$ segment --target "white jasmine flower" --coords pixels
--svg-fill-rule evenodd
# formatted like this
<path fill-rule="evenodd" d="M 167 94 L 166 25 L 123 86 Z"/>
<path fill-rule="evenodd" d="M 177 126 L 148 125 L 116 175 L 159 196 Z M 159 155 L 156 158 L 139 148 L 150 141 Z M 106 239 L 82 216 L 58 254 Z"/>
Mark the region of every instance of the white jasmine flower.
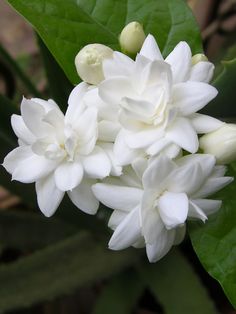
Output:
<path fill-rule="evenodd" d="M 87 91 L 87 84 L 81 83 L 71 93 L 68 103 L 69 105 L 65 115 L 61 111 L 55 102 L 51 100 L 46 101 L 39 99 L 23 100 L 21 104 L 21 115 L 13 115 L 11 121 L 15 133 L 19 139 L 19 146 L 11 152 L 5 157 L 3 165 L 8 172 L 12 174 L 12 179 L 25 183 L 29 183 L 36 182 L 36 188 L 38 203 L 41 210 L 46 216 L 51 216 L 57 209 L 66 191 L 74 204 L 82 210 L 90 214 L 95 214 L 98 207 L 98 203 L 91 190 L 91 185 L 95 183 L 97 178 L 101 179 L 109 175 L 111 168 L 111 164 L 109 159 L 103 149 L 96 145 L 97 137 L 97 108 L 87 108 L 83 101 L 83 97 Z"/>
<path fill-rule="evenodd" d="M 75 64 L 77 71 L 78 74 L 84 82 L 91 84 L 95 84 L 96 85 L 101 82 L 104 78 L 103 72 L 102 65 L 103 60 L 107 58 L 112 58 L 113 53 L 112 49 L 104 45 L 100 44 L 89 44 L 82 48 L 76 56 L 75 60 Z"/>
<path fill-rule="evenodd" d="M 136 54 L 141 48 L 146 37 L 142 25 L 138 22 L 134 21 L 126 25 L 123 29 L 120 35 L 119 40 L 122 51 L 123 51 L 128 54 Z"/>
<path fill-rule="evenodd" d="M 98 85 L 98 93 L 103 102 L 107 104 L 107 108 L 111 107 L 119 117 L 119 121 L 122 127 L 116 139 L 114 150 L 117 157 L 121 164 L 126 165 L 132 162 L 134 155 L 138 156 L 140 149 L 149 155 L 153 156 L 164 150 L 171 158 L 176 156 L 182 148 L 191 153 L 195 153 L 198 149 L 199 145 L 197 134 L 206 133 L 215 130 L 221 126 L 221 122 L 211 117 L 196 113 L 217 95 L 217 91 L 214 87 L 207 84 L 213 71 L 213 66 L 210 62 L 202 61 L 192 65 L 192 56 L 190 48 L 185 42 L 180 42 L 164 61 L 153 36 L 149 35 L 146 39 L 135 61 L 119 52 L 114 52 L 112 59 L 104 60 L 103 65 L 105 80 Z"/>
<path fill-rule="evenodd" d="M 221 201 L 205 198 L 214 193 L 232 181 L 232 177 L 224 177 L 225 170 L 225 166 L 215 166 L 215 158 L 211 155 L 198 154 L 185 156 L 175 161 L 173 161 L 163 154 L 161 154 L 149 161 L 148 168 L 146 159 L 137 158 L 133 165 L 133 170 L 128 166 L 127 173 L 120 177 L 120 180 L 116 179 L 106 179 L 104 183 L 98 183 L 93 186 L 93 191 L 97 198 L 105 205 L 114 209 L 114 211 L 110 218 L 109 225 L 114 231 L 109 243 L 110 249 L 119 250 L 132 246 L 139 247 L 146 246 L 146 251 L 150 262 L 155 262 L 164 256 L 174 244 L 181 242 L 185 232 L 185 225 L 187 218 L 193 218 L 205 221 L 209 215 L 217 211 L 221 205 Z"/>
<path fill-rule="evenodd" d="M 236 124 L 228 124 L 226 123 L 221 127 L 215 131 L 208 134 L 204 135 L 200 138 L 200 147 L 203 149 L 204 153 L 208 153 L 214 155 L 218 164 L 226 164 L 236 160 Z"/>

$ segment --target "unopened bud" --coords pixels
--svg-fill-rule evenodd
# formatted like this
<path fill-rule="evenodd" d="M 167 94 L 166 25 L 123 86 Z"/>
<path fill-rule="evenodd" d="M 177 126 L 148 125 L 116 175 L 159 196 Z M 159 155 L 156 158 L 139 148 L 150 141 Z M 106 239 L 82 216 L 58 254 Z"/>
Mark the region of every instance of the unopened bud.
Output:
<path fill-rule="evenodd" d="M 208 59 L 204 54 L 198 53 L 199 54 L 195 54 L 192 58 L 192 65 L 194 65 L 200 62 L 207 62 L 208 60 Z"/>
<path fill-rule="evenodd" d="M 96 85 L 100 83 L 104 78 L 103 70 L 102 65 L 103 60 L 108 58 L 112 58 L 113 53 L 112 49 L 104 45 L 100 44 L 89 44 L 80 50 L 75 59 L 75 64 L 77 71 L 78 74 L 83 81 L 87 83 Z"/>
<path fill-rule="evenodd" d="M 200 138 L 200 148 L 203 149 L 204 153 L 215 155 L 217 164 L 226 164 L 236 160 L 236 124 L 227 124 L 225 123 L 224 125 L 215 131 L 212 132 L 205 135 Z"/>
<path fill-rule="evenodd" d="M 140 51 L 141 48 L 146 37 L 143 28 L 141 24 L 137 22 L 131 22 L 124 27 L 120 35 L 119 41 L 120 41 L 121 50 L 128 54 L 135 54 Z"/>

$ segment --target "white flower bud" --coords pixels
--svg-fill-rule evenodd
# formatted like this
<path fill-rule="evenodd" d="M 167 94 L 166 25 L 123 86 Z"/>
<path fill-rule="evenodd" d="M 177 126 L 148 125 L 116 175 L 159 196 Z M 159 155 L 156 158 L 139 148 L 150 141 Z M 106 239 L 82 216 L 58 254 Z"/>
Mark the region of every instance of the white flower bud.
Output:
<path fill-rule="evenodd" d="M 126 53 L 131 54 L 135 54 L 140 51 L 141 48 L 146 37 L 143 28 L 141 24 L 137 22 L 131 22 L 124 27 L 121 33 L 119 38 L 121 49 Z"/>
<path fill-rule="evenodd" d="M 198 53 L 199 54 L 195 54 L 192 58 L 192 65 L 194 65 L 200 62 L 207 62 L 208 60 L 208 59 L 204 54 Z"/>
<path fill-rule="evenodd" d="M 96 85 L 100 83 L 104 78 L 103 70 L 102 65 L 103 60 L 108 58 L 112 58 L 113 53 L 112 49 L 104 45 L 100 44 L 89 44 L 80 50 L 75 59 L 75 64 L 77 71 L 78 74 L 83 81 L 87 83 Z"/>
<path fill-rule="evenodd" d="M 200 148 L 203 149 L 204 153 L 214 155 L 218 164 L 226 164 L 236 160 L 236 124 L 227 124 L 225 123 L 224 125 L 215 131 L 212 132 L 205 135 L 200 138 Z"/>

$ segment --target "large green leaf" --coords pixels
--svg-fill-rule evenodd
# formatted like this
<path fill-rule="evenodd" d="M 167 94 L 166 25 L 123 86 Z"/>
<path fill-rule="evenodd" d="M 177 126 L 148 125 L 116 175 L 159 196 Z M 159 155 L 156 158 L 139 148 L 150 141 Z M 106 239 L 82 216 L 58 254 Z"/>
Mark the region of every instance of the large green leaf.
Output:
<path fill-rule="evenodd" d="M 33 25 L 69 78 L 73 83 L 77 83 L 79 79 L 76 73 L 74 65 L 74 58 L 78 51 L 84 46 L 89 43 L 101 43 L 109 46 L 115 49 L 119 49 L 118 40 L 118 36 L 125 25 L 130 22 L 136 20 L 143 24 L 146 34 L 152 33 L 157 39 L 161 49 L 165 56 L 181 40 L 188 41 L 194 53 L 202 51 L 199 30 L 191 12 L 184 0 L 168 0 L 164 1 L 160 0 L 133 0 L 70 0 L 66 1 L 56 0 L 8 0 L 11 5 L 17 10 Z"/>
<path fill-rule="evenodd" d="M 235 197 L 236 187 L 236 181 L 216 196 L 224 201 L 221 210 L 216 215 L 209 217 L 209 220 L 205 224 L 193 222 L 189 225 L 189 230 L 193 246 L 202 264 L 212 277 L 219 281 L 230 301 L 236 308 L 236 201 Z M 236 165 L 230 167 L 230 174 L 236 177 Z"/>
<path fill-rule="evenodd" d="M 143 265 L 138 269 L 142 279 L 164 309 L 164 313 L 169 314 L 183 314 L 187 313 L 196 314 L 216 314 L 218 313 L 204 286 L 201 283 L 199 278 L 183 255 L 177 250 L 172 249 L 172 251 L 164 258 L 155 264 L 150 265 L 150 264 Z"/>
<path fill-rule="evenodd" d="M 132 250 L 127 250 L 123 252 L 114 252 L 107 250 L 104 242 L 94 238 L 86 233 L 82 234 L 80 233 L 62 242 L 28 256 L 8 265 L 2 265 L 0 268 L 0 313 L 22 307 L 26 307 L 45 300 L 49 300 L 66 293 L 70 293 L 73 290 L 84 285 L 109 276 L 116 273 L 125 267 L 135 262 L 139 257 L 138 251 Z"/>
<path fill-rule="evenodd" d="M 204 113 L 213 115 L 216 117 L 227 118 L 231 119 L 236 117 L 236 107 L 235 100 L 236 94 L 235 90 L 236 72 L 236 58 L 230 61 L 222 61 L 223 69 L 213 82 L 213 84 L 219 92 L 217 96 L 209 105 L 205 107 L 203 111 Z"/>

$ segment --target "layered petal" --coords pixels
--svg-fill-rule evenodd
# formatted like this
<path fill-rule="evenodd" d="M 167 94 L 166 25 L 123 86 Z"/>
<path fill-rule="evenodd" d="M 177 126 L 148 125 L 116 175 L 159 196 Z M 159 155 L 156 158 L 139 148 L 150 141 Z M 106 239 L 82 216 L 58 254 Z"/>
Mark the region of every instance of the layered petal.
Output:
<path fill-rule="evenodd" d="M 94 185 L 93 184 L 92 190 L 97 199 L 102 203 L 108 207 L 115 209 L 121 210 L 126 212 L 131 210 L 139 204 L 141 200 L 142 194 L 142 190 L 137 188 L 124 186 L 117 186 L 109 184 L 102 183 L 98 183 Z"/>
<path fill-rule="evenodd" d="M 72 190 L 67 192 L 69 197 L 75 206 L 77 206 L 79 209 L 88 214 L 94 215 L 97 211 L 99 206 L 99 202 L 92 191 L 92 185 L 97 181 L 89 179 L 84 179 L 79 185 Z"/>
<path fill-rule="evenodd" d="M 55 183 L 53 175 L 52 174 L 42 179 L 37 181 L 36 184 L 37 201 L 40 209 L 45 216 L 48 217 L 52 216 L 57 209 L 61 202 L 63 198 L 64 194 L 64 192 L 58 189 Z"/>
<path fill-rule="evenodd" d="M 160 216 L 167 229 L 171 229 L 184 224 L 187 218 L 189 206 L 188 196 L 184 193 L 178 193 L 166 192 L 159 198 L 158 203 L 158 205 Z"/>
<path fill-rule="evenodd" d="M 187 82 L 174 85 L 173 89 L 172 100 L 173 105 L 177 107 L 180 111 L 183 116 L 187 116 L 198 111 L 207 105 L 211 100 L 215 98 L 218 92 L 217 92 L 216 88 L 208 84 L 200 82 L 195 82 L 187 81 Z"/>
<path fill-rule="evenodd" d="M 93 152 L 88 155 L 89 156 L 84 157 L 82 161 L 84 169 L 87 175 L 91 178 L 103 179 L 104 178 L 110 174 L 111 168 L 111 163 L 108 156 L 107 155 L 104 151 L 103 149 L 96 145 L 93 151 Z"/>
<path fill-rule="evenodd" d="M 55 171 L 54 177 L 55 177 L 56 186 L 62 191 L 68 191 L 72 190 L 77 186 L 79 185 L 83 177 L 83 168 L 81 163 L 77 162 L 63 162 Z"/>
<path fill-rule="evenodd" d="M 134 209 L 123 219 L 123 220 L 118 226 L 115 230 L 108 244 L 110 249 L 115 250 L 119 250 L 124 249 L 132 245 L 138 241 L 140 239 L 141 235 L 141 228 L 139 214 L 139 207 L 138 207 Z"/>

